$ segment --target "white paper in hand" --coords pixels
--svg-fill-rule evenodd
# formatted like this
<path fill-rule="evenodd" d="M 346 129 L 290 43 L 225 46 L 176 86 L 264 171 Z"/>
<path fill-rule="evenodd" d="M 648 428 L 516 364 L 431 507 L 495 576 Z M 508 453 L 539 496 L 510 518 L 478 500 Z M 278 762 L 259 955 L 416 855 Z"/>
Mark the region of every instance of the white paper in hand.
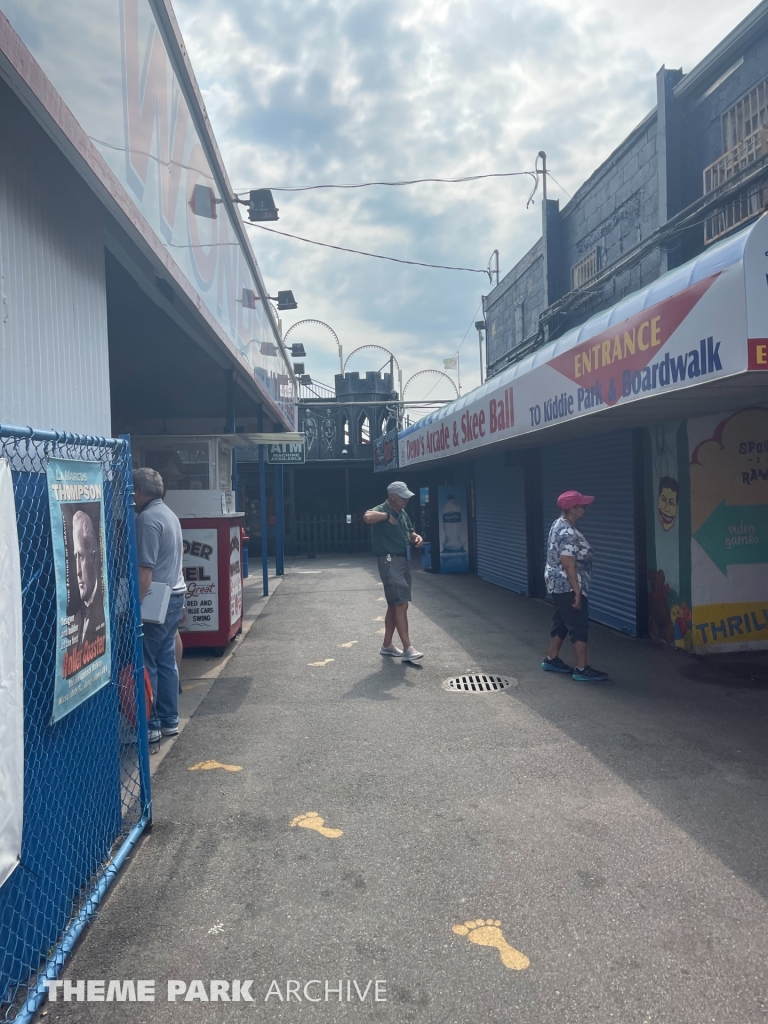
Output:
<path fill-rule="evenodd" d="M 171 589 L 169 585 L 157 582 L 152 582 L 141 604 L 141 617 L 143 622 L 154 623 L 164 623 L 166 617 L 171 593 Z"/>

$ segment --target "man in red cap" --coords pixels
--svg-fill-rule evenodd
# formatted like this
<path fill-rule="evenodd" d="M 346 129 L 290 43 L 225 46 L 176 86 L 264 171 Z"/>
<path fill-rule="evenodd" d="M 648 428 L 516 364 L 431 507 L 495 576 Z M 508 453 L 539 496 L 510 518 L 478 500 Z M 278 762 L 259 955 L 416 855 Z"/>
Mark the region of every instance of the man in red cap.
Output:
<path fill-rule="evenodd" d="M 557 503 L 562 515 L 553 523 L 549 533 L 545 571 L 545 579 L 547 590 L 555 606 L 548 654 L 541 665 L 545 671 L 572 674 L 574 680 L 596 682 L 608 679 L 607 674 L 591 667 L 587 659 L 588 626 L 589 620 L 587 595 L 589 587 L 592 564 L 592 552 L 588 541 L 575 525 L 584 515 L 587 508 L 594 500 L 593 496 L 584 495 L 574 489 L 560 494 Z M 562 644 L 569 633 L 577 664 L 573 669 L 559 657 Z"/>

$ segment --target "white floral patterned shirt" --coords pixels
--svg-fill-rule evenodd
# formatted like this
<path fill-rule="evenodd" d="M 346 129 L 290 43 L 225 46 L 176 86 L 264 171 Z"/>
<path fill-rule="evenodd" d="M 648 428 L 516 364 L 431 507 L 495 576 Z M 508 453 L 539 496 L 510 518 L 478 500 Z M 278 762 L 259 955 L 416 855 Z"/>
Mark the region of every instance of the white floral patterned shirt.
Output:
<path fill-rule="evenodd" d="M 546 562 L 544 575 L 548 593 L 566 593 L 573 590 L 560 560 L 561 555 L 576 557 L 576 570 L 582 594 L 586 597 L 589 589 L 593 555 L 589 543 L 582 533 L 562 515 L 552 525 L 548 538 Z"/>

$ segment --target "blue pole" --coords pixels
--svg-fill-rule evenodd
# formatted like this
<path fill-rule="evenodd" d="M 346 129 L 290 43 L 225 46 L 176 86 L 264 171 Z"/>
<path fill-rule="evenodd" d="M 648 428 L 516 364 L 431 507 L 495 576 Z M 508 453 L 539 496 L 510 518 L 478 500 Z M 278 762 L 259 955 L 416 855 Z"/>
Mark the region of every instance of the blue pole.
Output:
<path fill-rule="evenodd" d="M 145 693 L 143 645 L 143 634 L 138 576 L 138 568 L 135 523 L 135 512 L 130 435 L 120 435 L 125 444 L 126 476 L 125 480 L 127 513 L 126 535 L 131 578 L 130 583 L 132 608 L 135 632 L 133 660 L 135 668 L 139 765 L 142 794 L 142 807 L 145 817 L 151 822 L 152 812 L 149 748 Z"/>
<path fill-rule="evenodd" d="M 283 465 L 274 466 L 275 482 L 276 524 L 276 576 L 284 576 L 284 469 Z"/>
<path fill-rule="evenodd" d="M 268 549 L 267 526 L 266 481 L 266 459 L 265 446 L 260 443 L 259 448 L 260 500 L 262 547 L 263 596 L 268 596 L 269 591 L 268 580 Z"/>

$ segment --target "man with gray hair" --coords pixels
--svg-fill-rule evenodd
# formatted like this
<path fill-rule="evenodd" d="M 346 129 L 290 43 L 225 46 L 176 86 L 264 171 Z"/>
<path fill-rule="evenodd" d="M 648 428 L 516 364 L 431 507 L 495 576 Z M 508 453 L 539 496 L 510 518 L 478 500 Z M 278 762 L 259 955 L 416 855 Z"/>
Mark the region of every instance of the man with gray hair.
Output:
<path fill-rule="evenodd" d="M 134 471 L 133 478 L 136 512 L 136 529 L 140 598 L 144 598 L 152 583 L 163 583 L 171 587 L 171 595 L 164 623 L 143 623 L 145 665 L 149 672 L 153 694 L 153 709 L 149 724 L 149 739 L 151 743 L 158 742 L 164 736 L 178 735 L 178 700 L 179 678 L 175 652 L 176 633 L 183 617 L 186 586 L 182 571 L 183 543 L 181 526 L 177 516 L 163 503 L 164 485 L 159 472 L 149 468 L 141 468 Z"/>
<path fill-rule="evenodd" d="M 378 566 L 388 607 L 385 619 L 384 638 L 380 653 L 387 656 L 398 657 L 404 661 L 416 662 L 423 658 L 423 654 L 415 649 L 410 641 L 407 612 L 411 596 L 411 576 L 408 558 L 409 543 L 421 548 L 424 539 L 413 530 L 413 526 L 405 510 L 413 494 L 401 480 L 389 483 L 387 501 L 365 512 L 364 522 L 372 526 L 373 553 L 378 556 Z M 395 646 L 393 639 L 395 628 L 401 638 L 403 650 Z"/>
<path fill-rule="evenodd" d="M 80 508 L 72 516 L 72 536 L 74 563 L 80 607 L 73 617 L 77 627 L 77 644 L 94 641 L 100 634 L 105 635 L 105 623 L 101 555 L 98 530 L 92 518 L 87 512 Z"/>

